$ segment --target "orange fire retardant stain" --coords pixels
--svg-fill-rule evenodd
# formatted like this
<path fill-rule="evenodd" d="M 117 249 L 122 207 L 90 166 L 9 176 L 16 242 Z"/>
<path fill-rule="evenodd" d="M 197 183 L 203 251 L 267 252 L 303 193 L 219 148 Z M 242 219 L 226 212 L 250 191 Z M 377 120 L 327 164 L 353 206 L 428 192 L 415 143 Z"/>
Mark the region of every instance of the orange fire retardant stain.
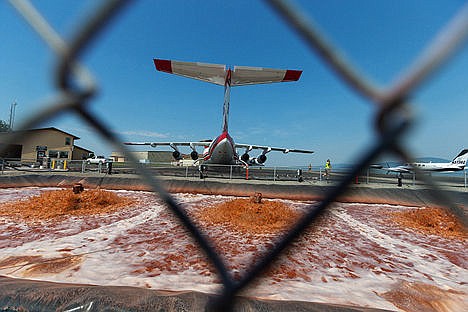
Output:
<path fill-rule="evenodd" d="M 248 199 L 235 199 L 215 206 L 205 207 L 200 210 L 194 217 L 204 225 L 214 224 L 227 226 L 233 230 L 254 234 L 275 233 L 290 228 L 300 216 L 299 212 L 294 210 L 282 202 L 270 201 L 265 200 L 260 203 L 255 203 Z"/>
<path fill-rule="evenodd" d="M 251 251 L 254 263 L 260 254 L 255 251 L 257 246 L 250 243 L 250 238 L 267 235 L 265 244 L 273 244 L 272 237 L 287 230 L 301 217 L 301 212 L 280 201 L 264 200 L 257 204 L 251 200 L 238 198 L 213 205 L 200 205 L 196 207 L 188 207 L 188 212 L 201 227 L 207 229 L 214 225 L 226 227 L 231 231 L 246 234 L 247 243 L 246 249 L 239 248 L 220 237 L 212 237 L 218 250 L 230 258 L 238 256 L 237 253 Z M 110 213 L 136 203 L 134 199 L 121 197 L 114 193 L 102 190 L 85 191 L 80 194 L 75 194 L 70 190 L 47 191 L 25 200 L 0 205 L 0 216 L 16 217 L 27 220 L 47 219 L 70 215 L 90 215 L 102 213 Z M 388 213 L 392 220 L 403 227 L 446 237 L 467 238 L 467 233 L 454 217 L 440 209 L 426 208 Z M 176 272 L 190 268 L 198 271 L 203 275 L 211 275 L 214 271 L 210 264 L 200 255 L 196 245 L 188 243 L 181 254 L 162 254 L 159 259 L 142 259 L 132 273 L 136 275 L 157 276 L 167 272 Z M 273 277 L 273 281 L 278 282 L 284 279 L 300 279 L 311 282 L 311 280 L 302 264 L 296 263 L 294 257 L 288 257 L 287 251 L 288 265 L 281 263 L 268 269 L 267 274 Z M 76 267 L 81 260 L 72 258 L 65 258 L 52 261 L 30 261 L 41 263 L 27 269 L 30 275 Z M 152 232 L 144 242 L 150 244 L 148 251 L 152 250 L 154 246 L 170 246 L 177 237 L 167 238 L 164 233 Z M 345 277 L 355 279 L 360 277 L 344 263 L 337 266 L 346 272 Z M 229 269 L 235 271 L 234 277 L 242 272 L 245 264 L 229 263 Z M 331 280 L 340 280 L 340 276 L 331 275 L 327 277 L 322 276 L 321 281 L 325 284 Z M 173 230 L 184 237 L 188 234 L 179 223 Z M 172 215 L 165 211 L 159 216 L 164 220 L 173 219 Z M 136 228 L 129 231 L 129 235 L 137 234 L 146 228 Z M 388 269 L 381 264 L 375 273 L 379 274 Z M 363 267 L 363 264 L 356 263 L 356 267 Z M 320 259 L 314 259 L 315 263 L 320 263 Z M 340 263 L 340 256 L 334 260 Z M 119 245 L 119 238 L 114 244 Z M 373 271 L 373 267 L 367 267 Z"/>
<path fill-rule="evenodd" d="M 74 268 L 76 272 L 78 266 L 82 261 L 82 256 L 73 256 L 69 254 L 64 254 L 64 256 L 59 258 L 45 259 L 39 262 L 35 261 L 37 262 L 27 269 L 24 275 L 28 277 L 51 274 L 51 273 L 56 274 L 64 271 L 68 269 Z"/>
<path fill-rule="evenodd" d="M 27 221 L 45 220 L 63 216 L 77 216 L 90 215 L 113 212 L 125 207 L 129 206 L 135 202 L 132 199 L 120 196 L 113 192 L 102 190 L 88 190 L 78 194 L 74 194 L 71 190 L 55 190 L 51 191 L 45 191 L 38 195 L 19 201 L 0 204 L 0 216 L 4 216 Z"/>
<path fill-rule="evenodd" d="M 23 267 L 28 267 L 26 270 L 25 276 L 29 277 L 53 273 L 59 273 L 68 269 L 78 266 L 82 261 L 81 256 L 75 256 L 68 254 L 63 254 L 63 257 L 47 259 L 40 256 L 21 256 L 9 257 L 1 261 L 0 262 L 0 269 L 8 268 Z"/>
<path fill-rule="evenodd" d="M 418 208 L 405 211 L 391 212 L 390 215 L 394 222 L 406 228 L 412 228 L 422 233 L 436 235 L 448 238 L 468 239 L 468 233 L 461 223 L 452 215 L 440 208 Z"/>
<path fill-rule="evenodd" d="M 448 311 L 464 311 L 464 307 L 465 303 L 456 296 L 463 293 L 452 290 L 446 290 L 435 286 L 422 283 L 411 283 L 406 281 L 402 281 L 396 285 L 393 289 L 387 292 L 379 294 L 382 297 L 393 303 L 395 306 L 404 311 L 425 311 L 429 312 Z"/>
<path fill-rule="evenodd" d="M 27 265 L 41 260 L 43 256 L 10 256 L 0 261 L 0 269 L 19 266 Z"/>

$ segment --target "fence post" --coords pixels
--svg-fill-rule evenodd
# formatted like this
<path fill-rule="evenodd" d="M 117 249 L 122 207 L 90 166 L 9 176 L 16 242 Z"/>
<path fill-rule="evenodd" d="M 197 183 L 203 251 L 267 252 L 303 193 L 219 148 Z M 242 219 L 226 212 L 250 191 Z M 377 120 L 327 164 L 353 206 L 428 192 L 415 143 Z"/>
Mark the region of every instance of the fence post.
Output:
<path fill-rule="evenodd" d="M 370 184 L 369 183 L 370 170 L 368 167 L 367 171 L 367 175 L 366 184 Z"/>
<path fill-rule="evenodd" d="M 188 178 L 188 166 L 186 166 L 185 174 L 185 178 Z"/>
<path fill-rule="evenodd" d="M 232 180 L 232 177 L 233 167 L 234 166 L 230 165 L 230 174 L 229 179 Z"/>
<path fill-rule="evenodd" d="M 416 183 L 415 182 L 415 178 L 416 174 L 417 173 L 413 172 L 413 185 L 414 187 Z"/>
<path fill-rule="evenodd" d="M 319 171 L 319 181 L 322 181 L 322 169 L 320 166 Z"/>
<path fill-rule="evenodd" d="M 465 169 L 464 172 L 464 187 L 467 188 L 467 169 Z"/>

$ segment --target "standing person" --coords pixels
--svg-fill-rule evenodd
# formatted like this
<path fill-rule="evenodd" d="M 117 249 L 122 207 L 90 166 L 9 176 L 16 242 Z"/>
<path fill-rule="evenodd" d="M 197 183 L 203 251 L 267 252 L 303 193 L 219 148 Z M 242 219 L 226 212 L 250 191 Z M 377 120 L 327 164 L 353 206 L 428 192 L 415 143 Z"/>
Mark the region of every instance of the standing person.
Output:
<path fill-rule="evenodd" d="M 331 165 L 330 159 L 327 159 L 325 166 L 325 172 L 324 177 L 325 175 L 327 181 L 329 178 L 332 166 Z"/>
<path fill-rule="evenodd" d="M 107 170 L 107 174 L 111 175 L 112 173 L 112 168 L 113 162 L 111 161 L 107 161 L 106 164 Z"/>
<path fill-rule="evenodd" d="M 299 182 L 301 182 L 305 181 L 303 179 L 302 172 L 303 174 L 302 169 L 298 169 L 297 172 L 297 181 Z"/>

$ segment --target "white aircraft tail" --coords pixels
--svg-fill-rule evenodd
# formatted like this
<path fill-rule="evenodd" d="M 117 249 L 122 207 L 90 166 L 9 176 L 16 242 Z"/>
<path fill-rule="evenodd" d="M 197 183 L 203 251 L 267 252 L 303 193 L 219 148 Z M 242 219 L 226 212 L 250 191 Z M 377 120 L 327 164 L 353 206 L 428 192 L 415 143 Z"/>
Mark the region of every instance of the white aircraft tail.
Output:
<path fill-rule="evenodd" d="M 452 160 L 452 164 L 454 164 L 462 166 L 462 170 L 466 165 L 466 163 L 468 159 L 468 149 L 464 149 Z"/>
<path fill-rule="evenodd" d="M 154 63 L 157 70 L 168 73 L 212 83 L 219 85 L 224 85 L 225 89 L 223 111 L 223 132 L 227 132 L 228 128 L 228 121 L 230 97 L 230 88 L 234 86 L 239 86 L 257 84 L 262 84 L 280 82 L 297 81 L 303 72 L 299 70 L 285 70 L 255 67 L 234 66 L 234 69 L 228 68 L 224 65 L 218 64 L 211 64 L 195 62 L 185 62 L 169 60 L 153 59 Z"/>

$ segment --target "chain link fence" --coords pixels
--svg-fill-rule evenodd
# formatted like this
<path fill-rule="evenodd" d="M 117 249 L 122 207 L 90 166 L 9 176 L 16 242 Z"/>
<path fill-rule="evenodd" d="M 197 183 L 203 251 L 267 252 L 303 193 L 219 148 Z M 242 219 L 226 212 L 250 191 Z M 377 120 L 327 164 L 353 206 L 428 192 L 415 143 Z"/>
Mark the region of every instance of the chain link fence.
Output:
<path fill-rule="evenodd" d="M 143 180 L 165 203 L 186 227 L 216 269 L 223 286 L 220 295 L 209 305 L 208 310 L 228 310 L 232 309 L 235 296 L 249 285 L 277 259 L 283 251 L 309 227 L 314 225 L 314 221 L 352 184 L 356 176 L 365 171 L 369 165 L 384 153 L 391 153 L 409 162 L 413 159 L 412 153 L 402 142 L 413 123 L 409 101 L 414 92 L 444 65 L 468 38 L 468 5 L 465 5 L 432 42 L 429 46 L 399 80 L 383 89 L 379 88 L 368 81 L 349 63 L 338 55 L 338 51 L 317 28 L 308 16 L 304 16 L 300 9 L 287 1 L 279 0 L 269 0 L 265 1 L 278 13 L 280 18 L 296 32 L 322 60 L 341 80 L 359 94 L 365 97 L 378 108 L 374 119 L 377 138 L 368 150 L 362 151 L 360 159 L 350 172 L 333 187 L 323 200 L 314 207 L 260 260 L 251 266 L 247 273 L 239 279 L 233 279 L 224 260 L 216 252 L 211 243 L 194 224 L 179 204 L 161 185 L 156 177 L 139 165 L 137 160 L 121 142 L 123 142 L 110 128 L 102 118 L 90 113 L 89 109 L 98 87 L 90 71 L 78 62 L 83 53 L 118 13 L 126 8 L 132 2 L 121 0 L 104 1 L 102 5 L 85 19 L 73 37 L 68 41 L 63 40 L 34 7 L 27 0 L 10 0 L 11 4 L 35 30 L 40 37 L 57 54 L 57 66 L 51 74 L 55 81 L 56 89 L 55 98 L 42 106 L 41 110 L 28 118 L 19 128 L 30 129 L 65 112 L 72 112 L 95 129 L 97 133 L 116 149 L 124 153 Z M 462 210 L 454 204 L 432 180 L 427 178 L 425 182 L 433 189 L 435 198 L 447 209 L 457 216 L 464 225 L 468 226 L 468 221 Z M 21 134 L 12 135 L 8 143 L 13 143 Z"/>

